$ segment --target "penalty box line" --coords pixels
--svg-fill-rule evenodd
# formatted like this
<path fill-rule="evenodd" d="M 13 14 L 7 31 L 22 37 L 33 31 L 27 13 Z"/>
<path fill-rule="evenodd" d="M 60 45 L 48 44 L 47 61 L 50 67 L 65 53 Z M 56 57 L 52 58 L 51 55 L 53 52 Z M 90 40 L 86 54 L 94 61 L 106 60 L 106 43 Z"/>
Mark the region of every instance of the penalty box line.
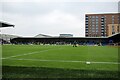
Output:
<path fill-rule="evenodd" d="M 8 60 L 13 60 L 26 61 L 34 61 L 47 62 L 66 62 L 79 63 L 85 63 L 89 61 L 75 61 L 63 60 L 46 60 L 34 59 L 14 59 L 10 58 L 12 59 L 8 58 Z M 114 62 L 93 62 L 95 61 L 89 63 L 94 64 L 117 64 L 115 65 L 119 64 L 120 64 L 120 63 Z M 4 59 L 4 58 L 3 57 L 3 59 Z"/>
<path fill-rule="evenodd" d="M 43 52 L 46 52 L 52 50 L 59 50 L 63 48 L 55 49 L 51 48 L 53 49 L 41 50 L 43 51 L 37 51 L 29 53 L 22 54 L 13 56 L 2 58 L 3 59 L 15 58 L 16 57 L 28 55 L 35 54 Z"/>

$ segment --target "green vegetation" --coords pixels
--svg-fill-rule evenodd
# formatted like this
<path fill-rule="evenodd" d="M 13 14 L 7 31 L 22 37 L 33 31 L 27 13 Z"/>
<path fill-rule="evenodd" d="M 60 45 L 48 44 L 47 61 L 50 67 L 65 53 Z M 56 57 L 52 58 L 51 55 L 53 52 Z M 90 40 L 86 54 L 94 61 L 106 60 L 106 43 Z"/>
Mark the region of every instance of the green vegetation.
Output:
<path fill-rule="evenodd" d="M 61 46 L 57 45 L 3 45 L 3 52 L 2 56 L 3 60 L 3 77 L 8 78 L 101 78 L 99 77 L 108 78 L 114 78 L 118 77 L 118 48 L 114 47 L 104 46 L 82 46 L 74 47 L 65 45 Z M 86 64 L 86 61 L 90 62 L 92 64 Z"/>

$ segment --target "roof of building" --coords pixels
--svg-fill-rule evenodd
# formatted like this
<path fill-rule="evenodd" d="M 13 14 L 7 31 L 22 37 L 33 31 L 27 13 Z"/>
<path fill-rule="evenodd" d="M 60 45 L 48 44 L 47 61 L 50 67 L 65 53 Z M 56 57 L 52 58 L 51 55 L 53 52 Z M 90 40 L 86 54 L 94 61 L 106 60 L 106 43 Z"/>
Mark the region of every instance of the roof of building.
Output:
<path fill-rule="evenodd" d="M 1 22 L 0 20 L 0 28 L 5 27 L 13 27 L 16 26 L 5 22 Z"/>
<path fill-rule="evenodd" d="M 116 15 L 120 14 L 120 13 L 94 13 L 96 14 L 92 13 L 94 14 L 91 13 L 89 14 L 84 14 L 87 15 Z"/>
<path fill-rule="evenodd" d="M 47 35 L 43 34 L 39 34 L 34 37 L 35 38 L 51 38 L 52 36 Z"/>
<path fill-rule="evenodd" d="M 116 33 L 110 36 L 108 36 L 108 38 L 113 37 L 119 35 L 120 35 L 120 31 L 119 33 Z"/>
<path fill-rule="evenodd" d="M 0 34 L 0 39 L 6 40 L 10 40 L 11 39 L 20 37 L 21 36 L 7 34 Z"/>

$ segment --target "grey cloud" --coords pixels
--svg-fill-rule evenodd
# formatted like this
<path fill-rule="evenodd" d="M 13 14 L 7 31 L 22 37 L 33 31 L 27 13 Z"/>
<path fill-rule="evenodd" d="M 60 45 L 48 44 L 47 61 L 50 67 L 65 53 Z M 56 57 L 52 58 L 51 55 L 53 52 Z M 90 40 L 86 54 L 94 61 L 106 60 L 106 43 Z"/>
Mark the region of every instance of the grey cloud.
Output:
<path fill-rule="evenodd" d="M 13 31 L 16 35 L 17 34 L 25 36 L 33 36 L 37 34 L 43 33 L 51 35 L 57 35 L 60 33 L 72 33 L 76 36 L 84 36 L 85 24 L 84 18 L 86 13 L 102 13 L 113 12 L 117 12 L 118 10 L 117 2 L 56 2 L 58 3 L 54 2 L 45 3 L 37 2 L 3 2 L 5 3 L 0 3 L 1 4 L 3 5 L 3 11 L 0 13 L 3 13 L 3 17 L 2 19 L 11 23 L 13 23 L 16 25 Z M 6 30 L 7 31 L 2 31 L 8 33 L 9 33 L 9 29 L 8 31 Z M 54 12 L 57 11 L 59 12 Z"/>

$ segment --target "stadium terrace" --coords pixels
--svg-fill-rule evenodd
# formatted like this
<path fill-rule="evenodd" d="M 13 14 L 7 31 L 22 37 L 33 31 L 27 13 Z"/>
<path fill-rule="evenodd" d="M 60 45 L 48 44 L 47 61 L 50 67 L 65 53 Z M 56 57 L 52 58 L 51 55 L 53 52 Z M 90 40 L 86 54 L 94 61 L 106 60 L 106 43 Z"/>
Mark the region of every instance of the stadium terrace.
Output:
<path fill-rule="evenodd" d="M 14 44 L 45 44 L 43 45 L 48 44 L 52 44 L 50 45 L 54 44 L 63 45 L 67 44 L 65 45 L 69 44 L 73 44 L 74 41 L 76 41 L 78 45 L 104 45 L 102 46 L 107 45 L 120 45 L 120 40 L 119 36 L 120 38 L 120 33 L 118 33 L 111 36 L 107 37 L 73 37 L 69 38 L 71 37 L 67 38 L 56 37 L 44 38 L 40 38 L 26 37 L 22 37 L 11 39 L 11 43 Z"/>

